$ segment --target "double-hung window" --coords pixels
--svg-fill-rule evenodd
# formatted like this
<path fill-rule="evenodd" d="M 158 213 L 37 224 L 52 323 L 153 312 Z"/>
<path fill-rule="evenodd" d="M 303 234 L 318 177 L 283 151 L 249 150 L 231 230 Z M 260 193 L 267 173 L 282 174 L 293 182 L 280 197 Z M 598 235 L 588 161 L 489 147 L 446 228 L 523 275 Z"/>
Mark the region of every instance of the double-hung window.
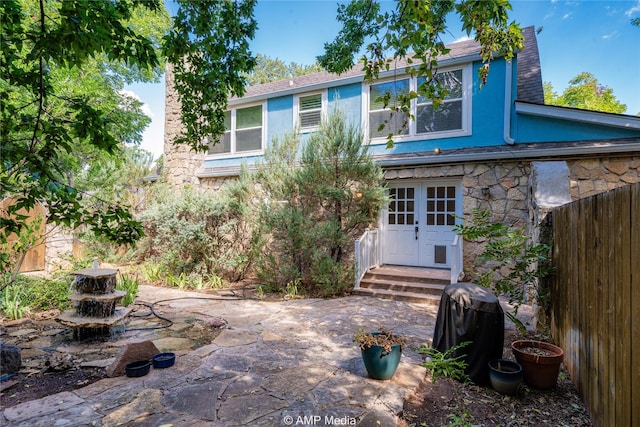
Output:
<path fill-rule="evenodd" d="M 409 134 L 409 117 L 401 111 L 394 108 L 400 106 L 402 95 L 409 97 L 410 87 L 410 79 L 404 79 L 376 84 L 371 86 L 370 91 L 369 114 L 369 130 L 371 138 L 385 137 L 390 133 L 404 135 Z"/>
<path fill-rule="evenodd" d="M 442 103 L 435 108 L 431 99 L 422 95 L 409 101 L 410 115 L 400 109 L 402 98 L 408 99 L 412 91 L 418 93 L 421 85 L 434 84 L 434 94 L 438 95 L 435 82 L 427 82 L 424 77 L 414 77 L 376 83 L 369 86 L 368 103 L 368 125 L 369 135 L 372 140 L 386 138 L 391 133 L 395 139 L 401 140 L 407 138 L 421 139 L 435 137 L 466 135 L 470 133 L 471 89 L 471 74 L 470 67 L 437 73 L 435 78 L 446 92 L 441 95 Z"/>
<path fill-rule="evenodd" d="M 446 92 L 443 98 L 443 104 L 439 105 L 438 108 L 434 108 L 431 100 L 423 96 L 418 96 L 416 104 L 417 104 L 415 116 L 416 122 L 416 134 L 461 130 L 463 129 L 463 75 L 462 70 L 457 70 L 439 73 L 436 76 L 442 88 L 446 88 Z M 419 78 L 417 81 L 417 87 L 428 84 L 425 78 Z"/>
<path fill-rule="evenodd" d="M 225 131 L 216 144 L 209 144 L 208 154 L 212 155 L 229 154 L 239 154 L 260 151 L 263 149 L 263 116 L 264 118 L 263 104 L 253 106 L 233 109 L 225 113 Z"/>
<path fill-rule="evenodd" d="M 297 96 L 295 100 L 295 121 L 296 119 L 301 132 L 311 132 L 317 130 L 320 126 L 324 114 L 326 109 L 327 100 L 326 99 L 326 92 L 317 93 Z"/>

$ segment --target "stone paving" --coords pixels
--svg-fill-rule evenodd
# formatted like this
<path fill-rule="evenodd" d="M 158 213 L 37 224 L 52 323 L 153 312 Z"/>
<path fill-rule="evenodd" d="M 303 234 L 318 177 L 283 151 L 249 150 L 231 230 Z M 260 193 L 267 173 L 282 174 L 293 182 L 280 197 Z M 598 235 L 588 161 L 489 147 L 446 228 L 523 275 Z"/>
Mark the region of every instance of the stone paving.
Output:
<path fill-rule="evenodd" d="M 421 345 L 431 341 L 437 310 L 435 306 L 353 296 L 336 299 L 304 299 L 275 302 L 252 300 L 216 300 L 182 299 L 159 304 L 167 312 L 221 317 L 228 322 L 228 326 L 209 344 L 192 351 L 175 352 L 179 355 L 173 368 L 152 370 L 147 376 L 136 378 L 120 377 L 104 379 L 80 389 L 60 393 L 5 409 L 0 416 L 2 426 L 175 426 L 246 426 L 331 425 L 395 426 L 405 397 L 416 389 L 425 374 L 421 356 L 414 351 Z M 351 341 L 357 327 L 374 330 L 382 326 L 406 336 L 408 340 L 398 371 L 389 382 L 368 379 L 357 345 Z M 138 300 L 153 302 L 172 298 L 197 297 L 203 295 L 141 285 Z M 173 350 L 171 340 L 153 341 L 159 349 Z"/>

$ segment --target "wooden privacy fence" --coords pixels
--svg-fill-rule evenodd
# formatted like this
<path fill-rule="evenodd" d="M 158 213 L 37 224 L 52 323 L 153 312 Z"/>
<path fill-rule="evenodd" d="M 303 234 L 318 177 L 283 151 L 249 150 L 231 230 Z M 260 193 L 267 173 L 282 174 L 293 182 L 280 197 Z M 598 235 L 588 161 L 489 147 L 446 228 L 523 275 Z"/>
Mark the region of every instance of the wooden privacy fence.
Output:
<path fill-rule="evenodd" d="M 594 424 L 598 426 L 640 426 L 640 184 L 635 184 L 555 208 L 552 213 L 554 246 L 552 259 L 554 272 L 550 280 L 552 308 L 552 335 L 565 352 L 564 362 L 574 383 L 590 411 Z"/>
<path fill-rule="evenodd" d="M 19 272 L 25 272 L 45 270 L 45 243 L 44 239 L 45 229 L 45 224 L 43 220 L 38 233 L 39 237 L 39 242 L 31 249 L 26 254 Z M 39 203 L 37 203 L 29 212 L 22 209 L 18 211 L 19 214 L 27 216 L 26 222 L 30 222 L 39 217 L 42 219 L 46 218 L 47 213 L 46 209 Z M 17 202 L 12 198 L 8 197 L 0 201 L 0 215 L 8 215 L 6 209 Z M 13 234 L 8 238 L 9 250 L 11 251 L 17 239 L 17 235 Z"/>

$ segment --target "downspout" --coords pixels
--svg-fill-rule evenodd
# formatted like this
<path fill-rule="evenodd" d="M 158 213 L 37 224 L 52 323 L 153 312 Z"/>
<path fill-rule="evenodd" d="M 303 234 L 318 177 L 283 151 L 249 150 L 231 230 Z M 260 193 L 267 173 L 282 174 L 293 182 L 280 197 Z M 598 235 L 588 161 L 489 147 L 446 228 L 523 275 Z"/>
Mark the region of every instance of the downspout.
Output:
<path fill-rule="evenodd" d="M 504 127 L 503 131 L 504 141 L 509 145 L 515 145 L 515 140 L 511 136 L 511 129 L 512 89 L 512 72 L 513 66 L 511 61 L 506 61 L 505 82 L 504 112 L 504 121 L 503 119 Z"/>

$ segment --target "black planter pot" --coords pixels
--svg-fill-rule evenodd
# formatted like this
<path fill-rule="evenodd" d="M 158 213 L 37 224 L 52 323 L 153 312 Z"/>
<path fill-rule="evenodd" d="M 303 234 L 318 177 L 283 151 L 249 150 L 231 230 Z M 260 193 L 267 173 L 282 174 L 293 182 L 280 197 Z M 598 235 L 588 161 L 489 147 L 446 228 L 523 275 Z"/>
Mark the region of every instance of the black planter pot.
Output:
<path fill-rule="evenodd" d="M 401 345 L 392 345 L 390 353 L 383 355 L 383 347 L 376 345 L 374 345 L 366 349 L 361 350 L 363 360 L 366 370 L 371 378 L 381 380 L 388 380 L 393 376 L 400 362 L 402 350 Z"/>
<path fill-rule="evenodd" d="M 498 392 L 505 395 L 516 395 L 523 378 L 523 370 L 521 365 L 513 361 L 505 359 L 497 359 L 489 362 L 489 377 L 492 388 Z"/>

